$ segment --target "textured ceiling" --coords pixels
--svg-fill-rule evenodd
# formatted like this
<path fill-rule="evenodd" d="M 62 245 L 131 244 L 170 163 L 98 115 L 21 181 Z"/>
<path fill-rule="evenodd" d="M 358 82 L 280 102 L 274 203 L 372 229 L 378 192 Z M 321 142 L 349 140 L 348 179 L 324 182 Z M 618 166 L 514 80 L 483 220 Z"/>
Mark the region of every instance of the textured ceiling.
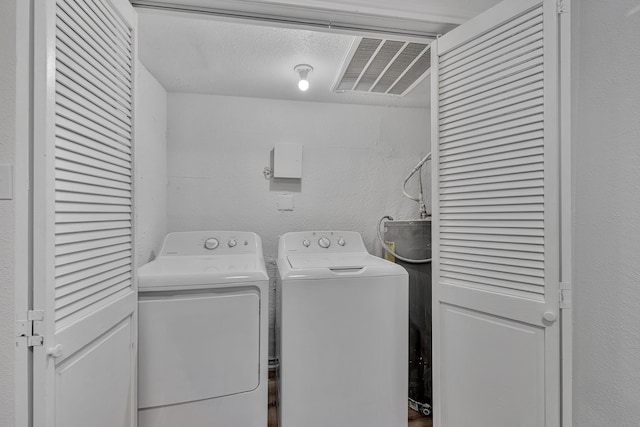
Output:
<path fill-rule="evenodd" d="M 371 94 L 333 93 L 331 89 L 342 69 L 343 63 L 356 37 L 348 35 L 221 21 L 184 15 L 146 12 L 139 14 L 139 55 L 142 62 L 169 92 L 182 92 L 308 101 L 422 107 L 428 106 L 428 78 L 404 98 Z M 309 75 L 310 89 L 306 92 L 299 91 L 297 87 L 298 75 L 293 71 L 296 64 L 310 64 L 314 69 Z"/>
<path fill-rule="evenodd" d="M 410 107 L 427 107 L 429 103 L 429 79 L 424 80 L 408 94 L 403 97 L 376 94 L 334 93 L 330 91 L 342 69 L 345 59 L 357 37 L 333 32 L 323 32 L 292 28 L 278 28 L 268 24 L 254 24 L 247 21 L 222 20 L 195 14 L 185 14 L 139 9 L 139 56 L 142 62 L 169 92 L 182 92 L 265 98 Z M 310 88 L 306 93 L 297 89 L 297 74 L 292 70 L 296 64 L 311 64 L 315 69 L 309 74 Z M 402 0 L 406 12 L 416 8 L 423 2 L 446 5 L 442 0 Z M 448 10 L 458 15 L 460 8 L 480 0 L 449 0 L 451 6 Z M 380 8 L 387 4 L 387 0 L 367 0 L 369 6 Z M 482 0 L 483 8 L 487 7 L 498 0 Z M 447 15 L 446 11 L 442 7 L 434 9 L 438 15 Z M 328 0 L 320 3 L 328 4 L 341 2 Z M 468 8 L 475 14 L 479 6 Z M 301 4 L 306 0 L 295 0 Z M 357 3 L 351 0 L 345 4 Z"/>

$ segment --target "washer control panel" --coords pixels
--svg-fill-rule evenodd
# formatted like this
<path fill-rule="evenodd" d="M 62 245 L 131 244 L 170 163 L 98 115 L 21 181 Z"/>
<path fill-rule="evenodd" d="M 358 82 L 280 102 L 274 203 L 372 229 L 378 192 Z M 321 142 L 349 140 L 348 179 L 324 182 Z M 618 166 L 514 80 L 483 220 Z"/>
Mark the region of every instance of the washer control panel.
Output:
<path fill-rule="evenodd" d="M 261 241 L 260 237 L 256 234 L 252 232 L 216 231 L 200 231 L 196 232 L 177 232 L 168 234 L 165 238 L 160 256 L 200 256 L 243 254 L 254 254 L 262 252 Z"/>
<path fill-rule="evenodd" d="M 309 231 L 307 232 L 292 232 L 284 234 L 280 238 L 280 253 L 302 254 L 307 253 L 311 254 L 316 253 L 336 253 L 359 252 L 367 252 L 360 234 L 356 232 L 348 231 Z"/>

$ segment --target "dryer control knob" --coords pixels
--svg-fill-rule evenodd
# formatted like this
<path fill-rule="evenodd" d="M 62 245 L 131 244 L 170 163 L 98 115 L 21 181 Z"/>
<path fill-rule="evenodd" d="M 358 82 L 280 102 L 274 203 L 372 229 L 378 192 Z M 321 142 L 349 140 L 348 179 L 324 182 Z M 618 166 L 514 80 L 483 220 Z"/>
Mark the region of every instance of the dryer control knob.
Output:
<path fill-rule="evenodd" d="M 340 238 L 337 243 L 339 244 L 337 245 L 344 246 L 345 246 L 346 243 L 344 239 Z"/>
<path fill-rule="evenodd" d="M 229 240 L 227 244 L 231 248 L 235 247 L 237 245 L 237 241 L 234 239 L 230 239 L 232 240 Z"/>
<path fill-rule="evenodd" d="M 305 239 L 304 241 L 303 239 L 303 244 L 305 247 L 309 247 L 310 245 L 310 241 Z"/>
<path fill-rule="evenodd" d="M 330 240 L 329 239 L 325 237 L 321 237 L 318 241 L 318 245 L 323 248 L 328 248 L 331 244 Z"/>
<path fill-rule="evenodd" d="M 204 246 L 206 249 L 211 250 L 216 249 L 219 245 L 219 241 L 215 238 L 210 238 L 205 241 Z"/>

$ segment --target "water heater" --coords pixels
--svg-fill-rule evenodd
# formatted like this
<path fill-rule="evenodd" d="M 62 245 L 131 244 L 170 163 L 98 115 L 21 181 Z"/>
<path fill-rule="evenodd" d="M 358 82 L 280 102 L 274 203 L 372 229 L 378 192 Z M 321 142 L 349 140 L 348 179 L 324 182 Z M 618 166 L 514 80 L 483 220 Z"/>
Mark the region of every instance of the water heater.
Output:
<path fill-rule="evenodd" d="M 431 294 L 432 272 L 431 263 L 407 263 L 385 253 L 386 258 L 403 266 L 409 273 L 409 386 L 408 394 L 410 407 L 428 416 L 431 412 L 432 398 L 432 359 L 431 336 L 432 325 L 431 306 Z M 388 221 L 384 223 L 384 239 L 387 244 L 395 253 L 404 258 L 419 260 L 431 258 L 431 219 L 407 221 Z"/>

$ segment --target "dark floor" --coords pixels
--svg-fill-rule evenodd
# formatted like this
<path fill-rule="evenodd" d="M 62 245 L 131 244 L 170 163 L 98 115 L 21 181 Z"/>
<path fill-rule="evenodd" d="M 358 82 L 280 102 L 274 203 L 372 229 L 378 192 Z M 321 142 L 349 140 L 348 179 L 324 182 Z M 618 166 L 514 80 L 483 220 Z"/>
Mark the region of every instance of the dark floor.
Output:
<path fill-rule="evenodd" d="M 276 380 L 270 375 L 269 383 L 268 412 L 268 427 L 277 427 L 277 418 L 276 395 Z M 410 409 L 409 408 L 408 421 L 408 427 L 433 427 L 432 417 L 424 417 L 419 413 Z"/>

